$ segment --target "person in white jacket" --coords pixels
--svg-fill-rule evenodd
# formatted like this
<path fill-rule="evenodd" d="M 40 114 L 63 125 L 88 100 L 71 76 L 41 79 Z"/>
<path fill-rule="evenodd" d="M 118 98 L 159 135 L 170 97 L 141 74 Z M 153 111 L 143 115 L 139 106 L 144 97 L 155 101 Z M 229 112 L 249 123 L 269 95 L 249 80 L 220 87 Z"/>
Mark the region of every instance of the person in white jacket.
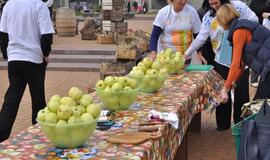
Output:
<path fill-rule="evenodd" d="M 256 14 L 243 2 L 236 0 L 232 1 L 226 0 L 208 0 L 210 7 L 212 7 L 208 11 L 203 18 L 202 23 L 199 34 L 186 51 L 183 57 L 187 59 L 192 53 L 200 48 L 206 41 L 210 37 L 214 53 L 215 53 L 215 62 L 214 66 L 216 71 L 226 80 L 229 70 L 230 64 L 226 64 L 222 62 L 220 58 L 222 43 L 226 37 L 224 37 L 224 32 L 223 28 L 219 26 L 216 20 L 216 16 L 215 14 L 219 7 L 223 4 L 228 3 L 232 3 L 233 5 L 238 11 L 241 15 L 240 19 L 246 19 L 254 21 L 258 21 Z M 240 116 L 241 114 L 241 108 L 244 103 L 249 102 L 249 71 L 250 70 L 246 69 L 243 74 L 243 75 L 236 84 L 236 88 L 234 90 L 234 122 L 236 123 L 242 120 Z M 232 102 L 231 97 L 228 102 L 217 107 L 216 114 L 217 130 L 225 130 L 230 128 L 231 122 L 231 118 Z M 228 52 L 232 52 L 229 49 Z"/>

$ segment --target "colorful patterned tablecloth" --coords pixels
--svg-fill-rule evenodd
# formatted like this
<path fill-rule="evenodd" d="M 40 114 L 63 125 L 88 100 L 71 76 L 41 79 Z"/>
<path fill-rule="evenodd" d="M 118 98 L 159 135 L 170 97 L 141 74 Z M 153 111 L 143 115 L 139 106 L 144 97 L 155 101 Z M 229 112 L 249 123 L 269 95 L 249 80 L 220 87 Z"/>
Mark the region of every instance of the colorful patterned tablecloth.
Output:
<path fill-rule="evenodd" d="M 218 93 L 223 84 L 223 79 L 213 70 L 209 72 L 184 72 L 180 74 L 171 76 L 167 79 L 164 86 L 158 93 L 149 95 L 139 94 L 137 101 L 129 110 L 116 113 L 117 117 L 116 121 L 117 125 L 106 131 L 102 131 L 96 130 L 94 134 L 85 145 L 83 148 L 73 149 L 63 149 L 55 148 L 41 131 L 38 125 L 33 126 L 22 132 L 12 137 L 7 141 L 0 143 L 0 159 L 10 160 L 11 159 L 21 160 L 40 159 L 80 159 L 84 160 L 88 159 L 111 160 L 139 160 L 143 159 L 156 160 L 169 160 L 173 158 L 190 123 L 194 115 L 199 112 L 208 108 L 210 104 L 215 104 L 218 98 Z M 162 112 L 175 112 L 178 116 L 180 121 L 178 130 L 174 129 L 167 123 L 159 124 L 158 127 L 162 134 L 162 138 L 155 140 L 149 140 L 139 145 L 122 144 L 118 145 L 109 143 L 106 140 L 109 136 L 124 132 L 127 132 L 137 130 L 139 121 L 147 121 L 148 112 L 153 109 Z"/>

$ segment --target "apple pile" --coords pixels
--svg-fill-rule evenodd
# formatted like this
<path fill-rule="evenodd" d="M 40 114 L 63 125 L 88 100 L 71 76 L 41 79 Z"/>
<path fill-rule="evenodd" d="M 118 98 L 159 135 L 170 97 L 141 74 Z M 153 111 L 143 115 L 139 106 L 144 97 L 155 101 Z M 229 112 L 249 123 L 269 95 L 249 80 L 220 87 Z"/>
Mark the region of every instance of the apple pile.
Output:
<path fill-rule="evenodd" d="M 149 93 L 153 93 L 160 89 L 164 83 L 168 74 L 167 71 L 167 69 L 163 67 L 161 63 L 159 61 L 155 61 L 153 62 L 149 57 L 145 57 L 142 62 L 139 62 L 137 66 L 133 67 L 131 72 L 129 74 L 130 77 L 136 80 L 139 85 L 139 88 L 141 92 Z"/>
<path fill-rule="evenodd" d="M 182 55 L 181 53 L 177 51 L 178 52 L 173 52 L 173 50 L 169 48 L 168 47 L 165 51 L 161 51 L 158 55 L 157 53 L 157 61 L 161 63 L 163 67 L 164 66 L 167 69 L 169 74 L 173 74 L 177 73 L 182 69 L 183 69 L 185 61 L 182 59 Z"/>
<path fill-rule="evenodd" d="M 126 77 L 117 77 L 107 76 L 104 80 L 100 80 L 96 83 L 96 87 L 95 88 L 98 96 L 106 107 L 107 107 L 111 110 L 116 110 L 114 111 L 128 109 L 129 106 L 136 100 L 138 91 L 137 86 L 136 80 Z"/>
<path fill-rule="evenodd" d="M 84 94 L 80 89 L 76 87 L 72 87 L 69 91 L 69 97 L 62 97 L 59 95 L 55 95 L 51 97 L 46 107 L 38 112 L 37 119 L 38 121 L 47 123 L 52 124 L 71 124 L 85 122 L 89 122 L 99 117 L 101 110 L 100 106 L 94 103 L 93 104 L 93 99 L 91 95 L 87 94 Z"/>
<path fill-rule="evenodd" d="M 91 95 L 83 93 L 80 89 L 76 87 L 72 87 L 69 92 L 67 97 L 62 97 L 59 95 L 55 95 L 51 97 L 46 107 L 38 112 L 37 120 L 40 125 L 42 130 L 47 136 L 56 146 L 65 148 L 76 147 L 83 144 L 89 137 L 95 129 L 97 120 L 101 112 L 101 107 L 97 104 L 93 103 L 93 99 Z"/>

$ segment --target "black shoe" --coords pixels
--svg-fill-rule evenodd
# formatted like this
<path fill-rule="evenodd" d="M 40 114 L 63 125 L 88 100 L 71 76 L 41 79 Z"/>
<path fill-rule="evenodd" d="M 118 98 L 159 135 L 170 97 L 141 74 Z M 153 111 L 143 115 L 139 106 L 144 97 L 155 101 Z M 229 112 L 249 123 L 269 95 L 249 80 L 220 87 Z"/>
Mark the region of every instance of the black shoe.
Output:
<path fill-rule="evenodd" d="M 228 127 L 217 127 L 216 130 L 218 131 L 222 131 L 226 130 L 230 128 L 230 126 L 226 126 Z"/>

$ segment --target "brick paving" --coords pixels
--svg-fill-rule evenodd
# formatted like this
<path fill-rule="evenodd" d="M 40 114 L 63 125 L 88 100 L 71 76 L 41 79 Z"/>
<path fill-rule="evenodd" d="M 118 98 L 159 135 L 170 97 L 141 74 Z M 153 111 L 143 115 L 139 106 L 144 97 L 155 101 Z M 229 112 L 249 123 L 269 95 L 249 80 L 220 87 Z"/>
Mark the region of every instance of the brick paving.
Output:
<path fill-rule="evenodd" d="M 235 149 L 233 136 L 231 134 L 231 130 L 220 132 L 216 132 L 215 117 L 214 113 L 211 115 L 206 112 L 202 112 L 202 129 L 201 133 L 189 133 L 189 150 L 188 154 L 189 160 L 231 160 L 235 159 Z M 68 91 L 72 86 L 76 86 L 86 91 L 89 86 L 93 86 L 99 78 L 99 73 L 95 72 L 77 72 L 55 71 L 47 71 L 46 78 L 46 98 L 48 101 L 48 98 L 55 94 L 66 95 Z M 29 92 L 27 88 L 23 97 L 15 124 L 12 131 L 12 135 L 16 133 L 25 129 L 31 125 L 31 101 Z M 81 41 L 79 36 L 72 38 L 60 38 L 56 36 L 54 42 L 54 48 L 67 49 L 78 49 L 100 48 L 100 46 L 95 44 L 94 41 Z M 7 71 L 5 70 L 0 70 L 0 78 L 1 76 L 0 85 L 0 109 L 2 105 L 5 92 L 8 86 Z M 135 29 L 140 27 L 149 32 L 151 31 L 152 21 L 138 21 L 140 20 L 132 21 L 130 19 L 129 27 Z M 101 46 L 106 49 L 116 47 L 113 45 Z M 252 88 L 252 94 L 254 91 Z"/>

